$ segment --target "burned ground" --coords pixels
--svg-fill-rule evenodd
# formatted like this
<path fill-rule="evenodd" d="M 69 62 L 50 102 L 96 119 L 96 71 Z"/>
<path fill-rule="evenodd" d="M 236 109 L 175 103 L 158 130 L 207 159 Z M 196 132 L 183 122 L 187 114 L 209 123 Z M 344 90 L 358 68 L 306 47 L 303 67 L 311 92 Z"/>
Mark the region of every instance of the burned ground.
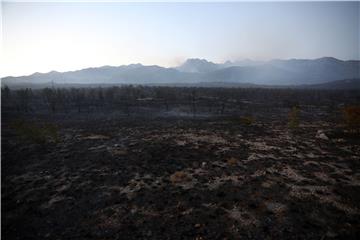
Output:
<path fill-rule="evenodd" d="M 347 129 L 338 116 L 329 116 L 326 106 L 301 108 L 299 124 L 295 129 L 289 128 L 287 114 L 291 108 L 280 107 L 274 112 L 262 109 L 253 113 L 251 121 L 245 121 L 239 116 L 201 114 L 201 113 L 173 116 L 170 108 L 160 114 L 147 115 L 107 114 L 87 113 L 70 115 L 66 113 L 42 113 L 11 111 L 3 111 L 2 128 L 2 234 L 7 239 L 359 239 L 360 232 L 360 141 L 357 135 Z M 58 128 L 57 138 L 39 144 L 19 137 L 11 123 L 18 119 L 24 119 L 35 124 L 41 122 L 55 124 Z"/>

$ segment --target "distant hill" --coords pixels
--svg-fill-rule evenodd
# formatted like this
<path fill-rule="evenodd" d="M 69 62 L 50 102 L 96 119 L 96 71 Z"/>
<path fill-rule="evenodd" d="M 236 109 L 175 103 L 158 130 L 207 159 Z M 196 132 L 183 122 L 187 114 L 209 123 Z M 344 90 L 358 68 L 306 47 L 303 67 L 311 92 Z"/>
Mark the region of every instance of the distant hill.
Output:
<path fill-rule="evenodd" d="M 112 66 L 106 66 L 95 68 L 88 68 L 75 71 L 63 72 L 35 73 L 29 76 L 13 77 L 6 77 L 2 79 L 2 85 L 15 86 L 53 83 L 70 85 L 75 84 L 168 84 L 202 84 L 206 83 L 210 85 L 231 85 L 236 84 L 293 86 L 296 85 L 302 86 L 309 85 L 319 86 L 329 82 L 347 79 L 360 79 L 360 61 L 344 61 L 329 57 L 311 60 L 305 59 L 273 60 L 265 62 L 247 60 L 236 62 L 226 62 L 222 64 L 213 63 L 203 59 L 189 59 L 183 64 L 175 68 L 166 68 L 158 66 L 146 66 L 139 64 L 124 65 L 116 67 Z M 342 82 L 337 83 L 333 83 L 333 86 L 342 86 Z"/>
<path fill-rule="evenodd" d="M 250 66 L 236 66 L 226 67 L 210 73 L 205 77 L 211 81 L 239 82 L 242 83 L 246 82 L 258 84 L 281 85 L 291 85 L 316 84 L 345 79 L 360 78 L 360 61 L 343 61 L 333 58 L 319 58 L 321 59 L 309 60 L 300 60 L 296 59 L 286 60 L 273 60 L 265 63 L 257 62 L 249 62 Z"/>
<path fill-rule="evenodd" d="M 187 59 L 183 64 L 176 68 L 178 70 L 182 72 L 199 73 L 205 73 L 214 71 L 219 69 L 223 67 L 221 65 L 210 62 L 204 59 Z"/>

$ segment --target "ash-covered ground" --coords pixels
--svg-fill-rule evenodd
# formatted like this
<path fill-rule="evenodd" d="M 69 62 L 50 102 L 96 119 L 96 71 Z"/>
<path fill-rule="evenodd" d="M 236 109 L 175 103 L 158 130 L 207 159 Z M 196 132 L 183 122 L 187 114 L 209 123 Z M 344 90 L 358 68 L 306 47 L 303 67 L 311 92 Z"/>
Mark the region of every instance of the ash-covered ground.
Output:
<path fill-rule="evenodd" d="M 360 239 L 360 139 L 343 124 L 341 119 L 333 120 L 319 108 L 300 108 L 298 126 L 289 128 L 288 108 L 280 108 L 268 118 L 269 111 L 258 112 L 251 118 L 210 114 L 186 114 L 175 116 L 171 110 L 161 115 L 126 115 L 88 113 L 71 115 L 63 113 L 43 114 L 11 112 L 3 112 L 2 127 L 2 234 L 5 239 Z M 35 125 L 46 122 L 57 125 L 57 139 L 40 143 L 21 138 L 13 122 L 19 119 L 25 119 Z"/>

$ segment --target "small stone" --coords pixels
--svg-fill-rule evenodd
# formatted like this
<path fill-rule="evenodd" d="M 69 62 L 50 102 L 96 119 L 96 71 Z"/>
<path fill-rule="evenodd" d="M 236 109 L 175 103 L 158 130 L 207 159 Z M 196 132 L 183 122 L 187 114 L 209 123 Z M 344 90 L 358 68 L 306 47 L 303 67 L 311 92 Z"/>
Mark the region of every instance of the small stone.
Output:
<path fill-rule="evenodd" d="M 107 145 L 101 145 L 97 146 L 88 148 L 89 151 L 96 151 L 101 150 L 107 147 L 105 146 Z"/>
<path fill-rule="evenodd" d="M 319 139 L 325 140 L 329 140 L 329 139 L 326 135 L 322 130 L 318 130 L 316 136 L 315 137 Z"/>
<path fill-rule="evenodd" d="M 109 136 L 99 135 L 90 135 L 88 136 L 82 137 L 79 139 L 84 140 L 107 140 L 111 138 Z"/>

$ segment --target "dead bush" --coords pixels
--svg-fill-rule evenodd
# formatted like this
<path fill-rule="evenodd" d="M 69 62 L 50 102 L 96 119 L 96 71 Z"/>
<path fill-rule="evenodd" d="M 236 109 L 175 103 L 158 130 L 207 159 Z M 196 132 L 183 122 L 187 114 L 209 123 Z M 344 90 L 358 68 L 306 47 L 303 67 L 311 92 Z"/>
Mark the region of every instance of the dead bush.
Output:
<path fill-rule="evenodd" d="M 182 171 L 178 171 L 174 173 L 170 176 L 170 181 L 173 183 L 179 183 L 189 181 L 191 178 L 188 174 Z"/>
<path fill-rule="evenodd" d="M 232 157 L 228 159 L 227 162 L 228 164 L 233 166 L 237 165 L 238 161 L 236 158 Z"/>
<path fill-rule="evenodd" d="M 343 109 L 344 120 L 346 124 L 351 131 L 356 131 L 357 133 L 360 129 L 360 106 L 348 106 Z"/>

